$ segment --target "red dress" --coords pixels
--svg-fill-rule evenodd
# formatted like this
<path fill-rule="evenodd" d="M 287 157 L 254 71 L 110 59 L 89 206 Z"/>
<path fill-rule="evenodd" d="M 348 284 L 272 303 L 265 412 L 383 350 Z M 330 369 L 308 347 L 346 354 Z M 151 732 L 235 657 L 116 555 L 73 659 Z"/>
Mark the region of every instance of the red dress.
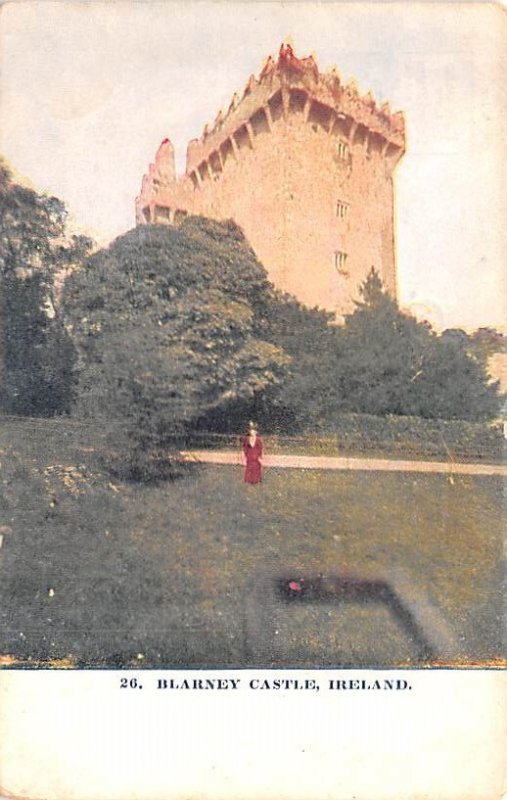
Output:
<path fill-rule="evenodd" d="M 262 481 L 262 470 L 260 460 L 262 456 L 263 447 L 261 438 L 257 435 L 255 443 L 252 447 L 248 435 L 244 438 L 243 445 L 243 450 L 246 460 L 246 466 L 245 470 L 244 481 L 248 483 L 255 484 Z"/>

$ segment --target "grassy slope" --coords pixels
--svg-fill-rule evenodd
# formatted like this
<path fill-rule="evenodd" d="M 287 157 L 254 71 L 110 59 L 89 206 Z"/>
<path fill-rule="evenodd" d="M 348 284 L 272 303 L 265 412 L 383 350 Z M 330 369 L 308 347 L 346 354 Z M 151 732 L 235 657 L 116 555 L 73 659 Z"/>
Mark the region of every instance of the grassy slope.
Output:
<path fill-rule="evenodd" d="M 246 621 L 266 575 L 286 574 L 287 569 L 331 573 L 342 571 L 370 575 L 386 569 L 402 569 L 437 606 L 458 634 L 464 657 L 488 659 L 500 655 L 502 499 L 500 478 L 455 477 L 453 485 L 442 475 L 269 470 L 261 487 L 244 486 L 239 467 L 206 467 L 173 484 L 144 487 L 114 483 L 94 465 L 92 456 L 60 442 L 18 429 L 1 434 L 0 523 L 9 526 L 0 555 L 1 631 L 0 653 L 45 660 L 72 655 L 80 663 L 131 663 L 142 653 L 144 664 L 240 664 L 251 658 L 245 648 L 251 645 Z M 385 608 L 373 605 L 335 605 L 278 607 L 273 624 L 280 644 L 272 656 L 292 664 L 388 664 L 417 660 L 420 654 Z"/>

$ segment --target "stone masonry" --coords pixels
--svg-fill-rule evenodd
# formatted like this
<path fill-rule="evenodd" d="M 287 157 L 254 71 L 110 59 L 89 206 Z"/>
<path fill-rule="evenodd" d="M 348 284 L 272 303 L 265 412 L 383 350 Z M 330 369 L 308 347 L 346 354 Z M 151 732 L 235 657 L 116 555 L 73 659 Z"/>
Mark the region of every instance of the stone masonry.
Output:
<path fill-rule="evenodd" d="M 142 182 L 141 192 L 136 201 L 136 224 L 177 224 L 187 214 L 199 214 L 219 220 L 231 218 L 240 226 L 275 285 L 310 306 L 317 306 L 334 312 L 338 319 L 353 310 L 359 286 L 374 266 L 390 293 L 396 296 L 393 190 L 393 172 L 405 150 L 405 127 L 402 112 L 392 114 L 387 103 L 378 107 L 370 93 L 361 98 L 353 81 L 343 86 L 336 70 L 321 75 L 313 58 L 297 59 L 289 45 L 282 45 L 277 61 L 270 56 L 258 78 L 251 76 L 241 96 L 235 94 L 225 115 L 221 110 L 212 126 L 206 126 L 201 137 L 188 143 L 185 175 L 176 177 L 173 148 L 169 139 L 164 139 Z"/>

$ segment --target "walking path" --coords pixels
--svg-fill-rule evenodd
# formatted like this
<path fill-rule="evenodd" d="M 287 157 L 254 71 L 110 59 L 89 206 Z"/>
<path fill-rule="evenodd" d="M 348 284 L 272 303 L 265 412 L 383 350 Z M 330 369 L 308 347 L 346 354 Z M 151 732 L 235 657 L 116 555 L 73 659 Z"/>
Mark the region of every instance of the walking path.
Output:
<path fill-rule="evenodd" d="M 262 461 L 264 467 L 292 468 L 296 469 L 345 470 L 434 473 L 444 473 L 450 475 L 466 474 L 473 475 L 496 475 L 507 476 L 507 465 L 447 462 L 396 460 L 373 458 L 295 455 L 284 455 L 274 454 L 265 456 Z M 242 454 L 232 451 L 193 450 L 183 452 L 182 456 L 188 461 L 226 465 L 243 465 Z"/>

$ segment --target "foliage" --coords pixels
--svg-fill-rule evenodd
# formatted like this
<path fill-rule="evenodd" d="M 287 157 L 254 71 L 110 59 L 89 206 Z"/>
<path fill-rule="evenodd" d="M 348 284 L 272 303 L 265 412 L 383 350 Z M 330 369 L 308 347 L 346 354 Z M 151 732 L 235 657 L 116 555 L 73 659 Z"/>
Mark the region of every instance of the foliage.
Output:
<path fill-rule="evenodd" d="M 72 344 L 56 312 L 54 281 L 58 272 L 81 258 L 92 243 L 85 237 L 74 237 L 69 241 L 65 239 L 66 210 L 63 204 L 57 198 L 39 194 L 32 190 L 14 183 L 6 166 L 0 163 L 0 404 L 5 411 L 20 414 L 49 415 L 68 410 L 72 399 L 74 351 Z"/>
<path fill-rule="evenodd" d="M 0 163 L 0 275 L 9 275 L 16 272 L 33 269 L 41 272 L 44 277 L 50 275 L 51 269 L 58 261 L 59 251 L 53 247 L 55 242 L 63 237 L 65 229 L 66 213 L 63 203 L 57 198 L 39 194 L 33 190 L 13 182 L 9 171 L 6 166 Z"/>
<path fill-rule="evenodd" d="M 266 305 L 262 320 L 264 335 L 272 342 L 283 348 L 291 358 L 289 374 L 275 405 L 256 410 L 256 418 L 262 423 L 265 430 L 290 432 L 315 422 L 320 416 L 325 415 L 328 407 L 332 412 L 334 392 L 336 386 L 337 328 L 332 323 L 333 315 L 320 309 L 306 307 L 292 296 L 276 292 Z"/>
<path fill-rule="evenodd" d="M 432 335 L 425 349 L 422 373 L 417 384 L 419 403 L 415 410 L 420 416 L 432 418 L 475 420 L 488 420 L 498 416 L 501 400 L 497 382 L 491 382 L 484 362 L 471 355 L 466 345 L 458 342 L 448 342 L 445 337 Z"/>
<path fill-rule="evenodd" d="M 32 416 L 45 416 L 69 411 L 72 398 L 74 379 L 73 369 L 75 352 L 70 338 L 61 324 L 49 317 L 42 303 L 44 296 L 42 275 L 34 274 L 22 279 L 12 276 L 2 278 L 2 287 L 6 297 L 6 312 L 2 326 L 4 349 L 4 371 L 2 391 L 2 405 L 8 412 Z"/>
<path fill-rule="evenodd" d="M 306 429 L 316 429 L 332 425 L 337 413 L 355 413 L 378 415 L 405 415 L 429 418 L 477 420 L 494 418 L 498 411 L 499 403 L 498 386 L 490 381 L 486 368 L 486 360 L 478 355 L 467 336 L 448 331 L 439 336 L 425 323 L 420 323 L 413 317 L 400 311 L 395 300 L 385 291 L 377 274 L 373 269 L 360 289 L 361 299 L 357 301 L 355 311 L 346 317 L 343 328 L 332 324 L 321 311 L 305 309 L 286 297 L 269 324 L 273 341 L 281 344 L 293 358 L 290 379 L 284 386 L 283 400 L 292 411 L 296 420 Z"/>
<path fill-rule="evenodd" d="M 361 288 L 362 301 L 357 302 L 355 312 L 347 317 L 343 331 L 339 381 L 344 410 L 377 414 L 397 414 L 449 419 L 486 419 L 494 416 L 498 407 L 498 391 L 496 385 L 491 385 L 484 366 L 469 354 L 465 343 L 458 337 L 437 336 L 426 323 L 420 323 L 413 317 L 400 311 L 394 299 L 384 290 L 377 274 L 373 270 Z"/>
<path fill-rule="evenodd" d="M 260 395 L 275 394 L 289 361 L 282 349 L 259 337 L 258 313 L 272 291 L 265 272 L 234 223 L 220 223 L 200 218 L 187 218 L 180 227 L 140 226 L 117 239 L 110 247 L 93 255 L 84 269 L 70 276 L 64 288 L 63 303 L 82 357 L 78 412 L 106 422 L 124 461 L 128 453 L 127 473 L 136 478 L 158 475 L 161 461 L 156 455 L 175 445 L 184 433 L 206 415 Z"/>
<path fill-rule="evenodd" d="M 486 365 L 491 356 L 497 353 L 507 353 L 507 338 L 502 332 L 490 327 L 481 327 L 469 334 L 461 329 L 447 329 L 443 331 L 442 338 L 448 341 L 460 342 L 469 354 L 476 360 Z"/>

